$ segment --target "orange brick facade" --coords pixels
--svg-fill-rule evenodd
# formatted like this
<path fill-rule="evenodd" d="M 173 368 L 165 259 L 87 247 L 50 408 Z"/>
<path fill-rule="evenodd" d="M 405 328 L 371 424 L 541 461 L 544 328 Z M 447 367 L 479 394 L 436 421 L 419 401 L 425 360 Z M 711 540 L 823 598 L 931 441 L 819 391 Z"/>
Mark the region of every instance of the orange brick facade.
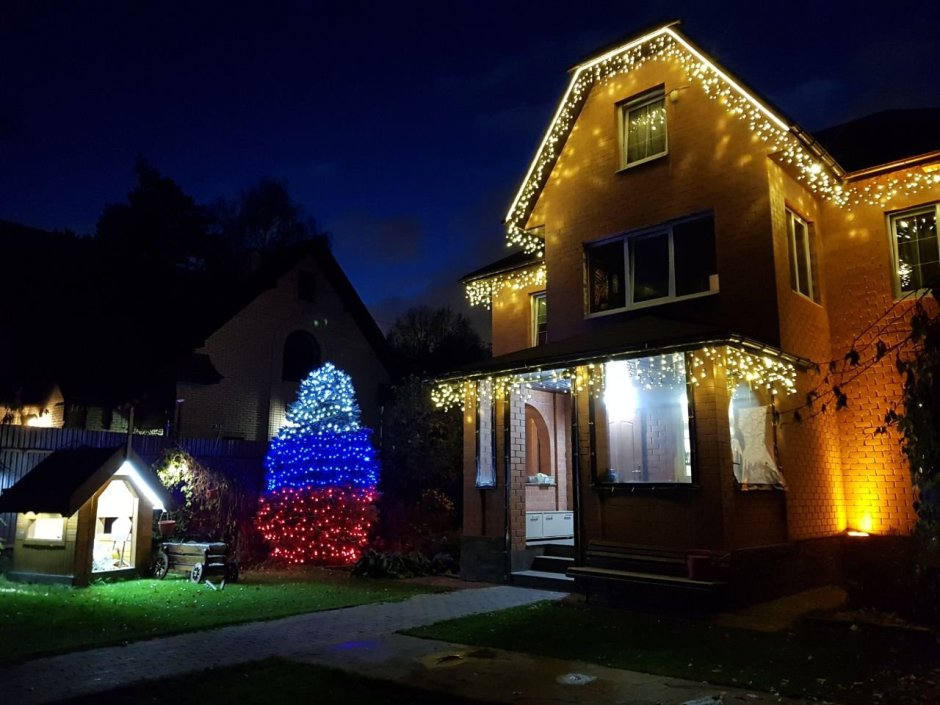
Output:
<path fill-rule="evenodd" d="M 600 403 L 591 390 L 573 390 L 566 398 L 570 429 L 568 466 L 574 475 L 571 495 L 579 498 L 577 526 L 581 542 L 598 539 L 681 548 L 743 549 L 836 536 L 847 529 L 909 535 L 913 525 L 913 489 L 897 435 L 875 435 L 886 410 L 899 399 L 900 381 L 889 356 L 846 385 L 848 407 L 836 413 L 832 399 L 825 414 L 816 407 L 800 410 L 805 419 L 797 424 L 790 412 L 804 405 L 807 393 L 844 382 L 838 371 L 852 346 L 871 350 L 877 336 L 856 340 L 893 305 L 896 298 L 891 237 L 886 213 L 940 201 L 940 183 L 905 192 L 899 185 L 881 205 L 839 204 L 805 186 L 796 172 L 720 100 L 711 99 L 677 60 L 663 57 L 593 84 L 524 224 L 544 232 L 549 344 L 601 332 L 645 315 L 716 326 L 797 358 L 822 364 L 820 374 L 801 366 L 795 393 L 774 400 L 781 419 L 774 426 L 775 454 L 788 490 L 743 491 L 733 477 L 728 389 L 723 370 L 712 366 L 692 391 L 695 488 L 660 493 L 605 487 L 597 484 L 597 469 L 607 467 L 603 424 L 595 424 L 590 404 Z M 719 290 L 706 295 L 634 310 L 592 315 L 587 309 L 586 247 L 595 242 L 699 213 L 713 213 Z M 498 540 L 508 530 L 510 553 L 526 549 L 525 513 L 541 506 L 527 493 L 522 398 L 511 397 L 497 412 L 497 488 L 478 491 L 473 485 L 474 445 L 467 445 L 464 534 Z M 618 105 L 657 86 L 663 89 L 669 153 L 626 169 L 619 168 Z M 540 289 L 506 288 L 492 298 L 494 356 L 521 351 L 532 346 L 530 294 Z M 807 222 L 815 252 L 812 264 L 815 301 L 793 289 L 787 211 Z M 909 171 L 921 173 L 921 164 L 870 177 L 846 179 L 856 195 L 879 182 L 904 183 Z M 473 416 L 465 416 L 465 438 L 474 438 Z M 829 360 L 837 361 L 837 373 L 825 379 Z M 572 357 L 571 368 L 586 371 L 583 363 Z M 484 532 L 480 517 L 490 517 Z"/>

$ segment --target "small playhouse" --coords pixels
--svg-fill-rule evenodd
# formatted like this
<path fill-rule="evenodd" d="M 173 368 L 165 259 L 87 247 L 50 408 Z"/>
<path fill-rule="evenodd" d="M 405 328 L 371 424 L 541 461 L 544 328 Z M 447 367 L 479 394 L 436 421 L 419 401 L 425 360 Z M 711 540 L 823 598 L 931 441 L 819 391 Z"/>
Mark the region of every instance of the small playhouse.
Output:
<path fill-rule="evenodd" d="M 168 507 L 171 499 L 156 475 L 133 450 L 123 447 L 107 448 L 80 447 L 55 451 L 12 487 L 0 494 L 0 512 L 17 512 L 12 568 L 7 577 L 14 580 L 84 585 L 96 578 L 139 575 L 150 569 L 154 512 Z"/>

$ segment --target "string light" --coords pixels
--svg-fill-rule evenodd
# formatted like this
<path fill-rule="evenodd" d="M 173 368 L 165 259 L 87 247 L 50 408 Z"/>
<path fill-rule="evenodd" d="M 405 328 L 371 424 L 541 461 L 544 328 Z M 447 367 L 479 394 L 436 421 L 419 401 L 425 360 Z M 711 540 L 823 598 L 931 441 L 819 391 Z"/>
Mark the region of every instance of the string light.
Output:
<path fill-rule="evenodd" d="M 797 132 L 703 55 L 671 27 L 663 27 L 580 66 L 574 71 L 568 87 L 505 219 L 508 243 L 530 253 L 540 251 L 545 241 L 525 229 L 526 222 L 560 154 L 590 92 L 597 83 L 635 70 L 651 61 L 673 62 L 685 73 L 689 84 L 697 84 L 710 99 L 720 102 L 731 115 L 746 123 L 759 141 L 766 144 L 768 153 L 775 153 L 782 162 L 794 168 L 797 178 L 813 192 L 841 207 L 864 204 L 883 206 L 900 195 L 908 195 L 940 185 L 940 174 L 909 169 L 905 174 L 879 177 L 862 184 L 846 184 L 832 165 L 826 163 Z"/>
<path fill-rule="evenodd" d="M 256 522 L 259 531 L 272 547 L 272 557 L 290 563 L 353 563 L 366 543 L 376 517 L 375 503 L 379 468 L 369 429 L 360 427 L 360 415 L 351 378 L 328 362 L 301 382 L 297 401 L 287 410 L 287 420 L 271 443 L 266 459 L 266 494 L 261 498 Z"/>
<path fill-rule="evenodd" d="M 493 298 L 504 288 L 508 287 L 515 291 L 534 286 L 544 287 L 547 280 L 545 263 L 541 263 L 536 266 L 502 273 L 489 277 L 473 280 L 467 283 L 465 287 L 465 294 L 471 306 L 483 305 L 487 310 L 491 307 Z"/>
<path fill-rule="evenodd" d="M 658 388 L 679 389 L 688 382 L 697 387 L 706 377 L 709 365 L 723 369 L 728 389 L 732 390 L 740 383 L 748 384 L 752 389 L 767 389 L 774 395 L 796 393 L 797 369 L 790 361 L 770 355 L 760 355 L 731 345 L 700 348 L 689 353 L 677 352 L 639 358 L 624 358 L 626 372 L 637 387 L 649 390 Z M 546 387 L 565 388 L 577 393 L 586 393 L 592 397 L 603 396 L 605 389 L 605 364 L 618 358 L 612 357 L 576 366 L 544 370 L 540 369 L 502 375 L 438 382 L 431 391 L 432 402 L 444 410 L 460 406 L 465 412 L 468 399 L 491 393 L 494 399 L 503 399 L 512 394 L 522 394 L 528 399 L 534 389 Z"/>

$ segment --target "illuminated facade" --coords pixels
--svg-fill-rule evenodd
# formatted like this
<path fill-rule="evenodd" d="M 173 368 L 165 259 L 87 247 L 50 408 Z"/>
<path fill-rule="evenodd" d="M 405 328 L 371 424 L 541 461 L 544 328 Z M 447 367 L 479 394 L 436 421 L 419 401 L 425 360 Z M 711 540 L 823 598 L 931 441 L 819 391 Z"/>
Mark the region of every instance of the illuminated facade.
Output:
<path fill-rule="evenodd" d="M 780 116 L 669 24 L 578 66 L 506 217 L 508 243 L 524 251 L 464 278 L 469 302 L 492 308 L 494 359 L 475 371 L 446 378 L 434 389 L 437 403 L 465 409 L 465 574 L 489 577 L 525 569 L 543 532 L 549 512 L 572 515 L 563 537 L 582 547 L 594 540 L 737 553 L 786 546 L 794 564 L 829 554 L 846 530 L 908 534 L 913 523 L 911 482 L 895 436 L 873 434 L 901 387 L 891 360 L 864 357 L 900 330 L 879 324 L 885 312 L 940 271 L 936 222 L 940 190 L 940 144 L 866 161 L 846 139 L 852 124 L 813 136 Z M 864 375 L 844 362 L 852 348 L 862 350 Z"/>

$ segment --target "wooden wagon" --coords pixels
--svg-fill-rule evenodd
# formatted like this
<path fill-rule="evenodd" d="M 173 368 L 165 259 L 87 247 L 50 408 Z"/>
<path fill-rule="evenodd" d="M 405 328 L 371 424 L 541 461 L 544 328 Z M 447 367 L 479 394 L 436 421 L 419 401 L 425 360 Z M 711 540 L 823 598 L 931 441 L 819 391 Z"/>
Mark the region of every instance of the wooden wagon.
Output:
<path fill-rule="evenodd" d="M 217 576 L 234 583 L 238 578 L 238 564 L 229 558 L 227 544 L 221 542 L 207 543 L 185 542 L 186 543 L 163 542 L 153 561 L 154 568 L 153 573 L 156 578 L 163 579 L 169 571 L 187 574 L 193 582 L 198 583 L 210 576 Z"/>

